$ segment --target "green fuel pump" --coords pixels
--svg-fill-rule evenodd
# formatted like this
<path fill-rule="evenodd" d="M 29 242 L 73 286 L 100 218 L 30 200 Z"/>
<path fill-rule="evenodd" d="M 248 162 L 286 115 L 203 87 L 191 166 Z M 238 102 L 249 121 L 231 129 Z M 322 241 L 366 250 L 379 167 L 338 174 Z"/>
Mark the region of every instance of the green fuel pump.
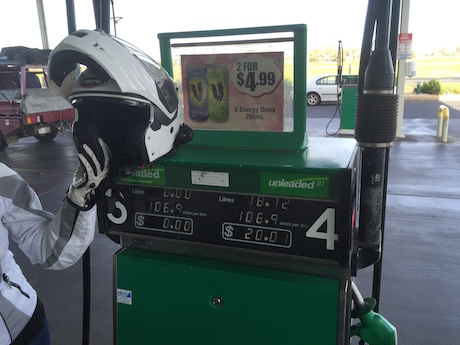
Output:
<path fill-rule="evenodd" d="M 343 89 L 343 78 L 342 74 L 343 68 L 343 45 L 341 40 L 338 41 L 337 58 L 337 75 L 336 79 L 337 95 L 337 105 L 334 113 L 332 117 L 326 126 L 326 134 L 331 136 L 336 134 L 340 132 L 341 125 L 339 129 L 332 133 L 328 131 L 330 125 L 338 113 L 341 124 L 342 119 L 342 111 Z"/>
<path fill-rule="evenodd" d="M 357 209 L 357 183 L 359 179 L 359 156 L 354 139 L 324 138 L 306 138 L 306 25 L 288 26 L 238 29 L 215 31 L 159 34 L 163 62 L 183 93 L 185 123 L 194 129 L 194 141 L 183 146 L 172 156 L 159 160 L 154 166 L 117 179 L 106 191 L 106 234 L 120 237 L 124 248 L 114 256 L 116 302 L 115 307 L 116 342 L 120 344 L 153 342 L 174 344 L 191 343 L 211 344 L 300 343 L 311 341 L 326 344 L 349 344 L 351 321 L 351 260 L 353 245 L 352 237 Z M 287 61 L 293 61 L 294 105 L 286 102 L 283 72 Z M 180 62 L 180 66 L 174 67 L 173 61 Z"/>
<path fill-rule="evenodd" d="M 153 166 L 116 179 L 106 185 L 101 207 L 106 211 L 100 225 L 103 232 L 121 242 L 123 248 L 114 255 L 114 335 L 116 344 L 149 343 L 174 344 L 192 343 L 201 344 L 350 344 L 350 337 L 357 336 L 369 344 L 397 344 L 396 329 L 374 310 L 376 299 L 363 299 L 353 280 L 359 269 L 376 263 L 380 259 L 383 231 L 376 224 L 382 219 L 386 189 L 385 180 L 374 183 L 376 174 L 385 178 L 385 155 L 381 155 L 382 143 L 369 139 L 365 125 L 358 128 L 356 141 L 348 138 L 306 138 L 306 25 L 283 26 L 160 34 L 161 61 L 181 91 L 186 123 L 194 129 L 194 141 L 182 146 L 174 155 L 160 159 Z M 388 60 L 380 42 L 366 76 L 361 112 L 377 113 L 379 108 L 392 109 L 394 104 L 386 108 L 388 73 L 381 89 L 376 74 Z M 293 65 L 291 78 L 295 84 L 293 105 L 286 98 L 291 88 L 285 86 L 289 60 Z M 375 16 L 375 2 L 371 1 L 368 12 Z M 387 151 L 389 133 L 385 135 L 383 151 Z M 385 12 L 389 1 L 380 1 Z M 352 325 L 352 318 L 359 318 L 359 323 Z"/>

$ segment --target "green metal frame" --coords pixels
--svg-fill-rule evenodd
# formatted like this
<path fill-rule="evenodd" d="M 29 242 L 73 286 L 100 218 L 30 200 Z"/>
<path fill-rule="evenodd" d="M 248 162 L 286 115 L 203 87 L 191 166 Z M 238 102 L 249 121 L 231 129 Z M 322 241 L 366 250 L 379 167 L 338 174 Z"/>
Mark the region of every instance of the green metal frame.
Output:
<path fill-rule="evenodd" d="M 214 130 L 195 130 L 195 135 L 193 140 L 189 145 L 221 147 L 261 149 L 294 150 L 304 150 L 308 144 L 306 132 L 306 80 L 307 58 L 307 26 L 304 24 L 294 25 L 218 30 L 188 32 L 162 33 L 158 34 L 161 54 L 161 64 L 173 78 L 173 65 L 171 49 L 171 39 L 198 38 L 222 36 L 234 36 L 277 33 L 293 33 L 294 51 L 294 124 L 292 132 L 237 132 Z"/>

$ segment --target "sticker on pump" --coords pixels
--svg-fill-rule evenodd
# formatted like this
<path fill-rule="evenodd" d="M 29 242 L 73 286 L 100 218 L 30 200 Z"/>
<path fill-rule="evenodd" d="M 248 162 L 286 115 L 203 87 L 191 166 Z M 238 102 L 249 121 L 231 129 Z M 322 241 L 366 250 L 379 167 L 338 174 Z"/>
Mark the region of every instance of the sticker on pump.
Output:
<path fill-rule="evenodd" d="M 128 305 L 132 305 L 132 291 L 128 290 L 122 289 L 117 288 L 117 303 L 125 304 Z"/>
<path fill-rule="evenodd" d="M 200 171 L 192 170 L 191 173 L 192 184 L 197 185 L 213 186 L 222 187 L 229 187 L 229 174 L 225 172 L 220 172 Z"/>

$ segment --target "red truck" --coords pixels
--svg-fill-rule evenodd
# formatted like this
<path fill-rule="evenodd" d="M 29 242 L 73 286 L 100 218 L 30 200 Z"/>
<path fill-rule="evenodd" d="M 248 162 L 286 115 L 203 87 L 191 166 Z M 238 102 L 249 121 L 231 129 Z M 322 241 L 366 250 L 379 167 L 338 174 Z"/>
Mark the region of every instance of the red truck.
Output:
<path fill-rule="evenodd" d="M 47 70 L 47 62 L 50 51 L 20 47 L 8 47 L 2 49 L 0 53 L 0 151 L 6 149 L 8 145 L 17 142 L 19 138 L 33 136 L 40 141 L 50 141 L 54 139 L 59 131 L 63 132 L 71 126 L 74 120 L 74 109 L 64 98 L 51 94 L 48 87 Z"/>

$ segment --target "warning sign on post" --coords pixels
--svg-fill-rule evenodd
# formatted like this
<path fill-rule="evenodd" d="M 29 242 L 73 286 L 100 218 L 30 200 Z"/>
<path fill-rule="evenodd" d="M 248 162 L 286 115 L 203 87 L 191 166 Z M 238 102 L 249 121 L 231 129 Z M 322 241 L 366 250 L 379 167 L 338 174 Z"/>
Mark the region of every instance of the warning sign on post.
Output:
<path fill-rule="evenodd" d="M 399 35 L 398 46 L 397 55 L 397 59 L 411 59 L 412 55 L 412 33 L 400 33 Z"/>

